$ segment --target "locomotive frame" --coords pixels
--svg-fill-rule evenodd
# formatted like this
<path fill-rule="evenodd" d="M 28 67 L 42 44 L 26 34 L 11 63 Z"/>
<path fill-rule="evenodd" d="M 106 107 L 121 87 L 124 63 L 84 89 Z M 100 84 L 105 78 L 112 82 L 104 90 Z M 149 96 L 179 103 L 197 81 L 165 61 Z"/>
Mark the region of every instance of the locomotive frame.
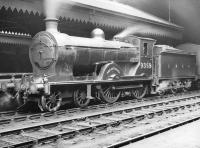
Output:
<path fill-rule="evenodd" d="M 180 51 L 171 47 L 155 45 L 156 41 L 154 39 L 132 36 L 128 36 L 121 38 L 115 37 L 113 41 L 105 40 L 103 31 L 100 29 L 95 29 L 93 32 L 93 38 L 73 37 L 57 31 L 57 19 L 46 19 L 47 30 L 36 34 L 29 49 L 29 55 L 33 70 L 33 75 L 28 76 L 24 75 L 18 83 L 17 81 L 15 86 L 16 94 L 16 99 L 18 100 L 20 107 L 27 103 L 25 102 L 32 101 L 37 102 L 39 107 L 43 111 L 54 111 L 58 110 L 64 101 L 72 100 L 76 106 L 82 107 L 86 107 L 92 99 L 98 99 L 105 102 L 110 103 L 117 101 L 120 97 L 131 96 L 137 99 L 141 99 L 147 94 L 159 94 L 161 95 L 168 91 L 175 93 L 180 90 L 184 91 L 192 87 L 193 83 L 198 80 L 196 71 L 196 67 L 192 67 L 196 64 L 196 55 Z M 172 59 L 175 63 L 175 67 L 171 61 Z M 168 73 L 165 76 L 166 69 Z"/>

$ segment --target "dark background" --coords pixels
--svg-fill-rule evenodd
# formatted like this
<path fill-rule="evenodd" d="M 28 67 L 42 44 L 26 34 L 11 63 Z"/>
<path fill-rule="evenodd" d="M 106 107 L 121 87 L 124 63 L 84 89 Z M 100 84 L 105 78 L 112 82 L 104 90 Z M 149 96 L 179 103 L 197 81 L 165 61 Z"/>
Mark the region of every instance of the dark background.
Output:
<path fill-rule="evenodd" d="M 200 44 L 200 0 L 170 0 L 171 11 L 171 22 L 179 25 L 184 27 L 183 42 L 190 42 L 198 44 Z M 169 0 L 114 0 L 116 1 L 133 6 L 134 7 L 162 18 L 166 20 L 169 20 Z"/>

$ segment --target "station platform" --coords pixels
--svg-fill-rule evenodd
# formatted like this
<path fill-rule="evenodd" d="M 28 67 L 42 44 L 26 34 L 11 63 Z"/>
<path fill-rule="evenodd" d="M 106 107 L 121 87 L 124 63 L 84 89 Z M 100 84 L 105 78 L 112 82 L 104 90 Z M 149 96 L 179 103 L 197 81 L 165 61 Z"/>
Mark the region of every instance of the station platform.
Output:
<path fill-rule="evenodd" d="M 154 136 L 149 138 L 147 138 L 138 142 L 134 143 L 128 145 L 123 147 L 124 148 L 165 148 L 200 148 L 200 120 L 197 120 L 197 121 L 190 123 L 174 129 L 172 129 L 168 131 Z"/>

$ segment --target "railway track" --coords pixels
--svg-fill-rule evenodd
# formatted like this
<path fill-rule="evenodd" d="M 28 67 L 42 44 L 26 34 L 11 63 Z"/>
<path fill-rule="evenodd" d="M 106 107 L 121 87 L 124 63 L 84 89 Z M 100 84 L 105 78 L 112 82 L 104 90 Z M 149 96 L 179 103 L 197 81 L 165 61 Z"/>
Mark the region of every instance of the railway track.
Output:
<path fill-rule="evenodd" d="M 163 132 L 165 132 L 169 130 L 173 129 L 186 124 L 196 121 L 200 119 L 200 117 L 197 113 L 194 117 L 189 117 L 187 114 L 187 117 L 182 117 L 182 119 L 179 118 L 179 119 L 173 121 L 169 121 L 167 122 L 161 123 L 159 127 L 154 127 L 154 130 L 151 129 L 151 131 L 146 133 L 141 133 L 141 135 L 133 137 L 134 138 L 129 138 L 125 140 L 123 140 L 119 142 L 112 144 L 108 146 L 105 147 L 108 148 L 116 148 L 125 146 L 138 141 L 154 136 Z M 193 113 L 192 115 L 194 115 Z"/>
<path fill-rule="evenodd" d="M 200 111 L 196 111 L 194 110 L 189 113 L 180 113 L 175 116 L 174 114 L 170 116 L 170 114 L 168 115 L 168 119 L 163 117 L 164 116 L 155 117 L 152 119 L 148 119 L 140 121 L 137 121 L 137 125 L 133 126 L 132 124 L 130 128 L 130 122 L 127 126 L 125 125 L 114 127 L 104 132 L 95 131 L 97 132 L 89 135 L 89 134 L 85 136 L 84 135 L 80 136 L 75 139 L 69 140 L 64 139 L 60 142 L 56 144 L 50 144 L 52 145 L 47 148 L 51 148 L 57 145 L 62 148 L 65 144 L 66 145 L 71 148 L 94 148 L 92 147 L 99 148 L 117 148 L 125 146 L 131 143 L 133 143 L 144 139 L 155 135 L 166 131 L 183 125 L 200 119 L 200 114 L 199 116 Z M 40 148 L 44 148 L 46 147 L 41 145 Z M 99 135 L 96 134 L 99 133 Z"/>
<path fill-rule="evenodd" d="M 188 111 L 188 109 L 193 110 L 198 110 L 200 105 L 200 94 L 193 96 L 182 97 L 174 99 L 170 99 L 148 103 L 143 105 L 142 104 L 133 106 L 125 106 L 118 108 L 114 107 L 114 108 L 107 106 L 106 110 L 93 108 L 93 110 L 81 112 L 83 114 L 80 114 L 75 111 L 75 116 L 71 115 L 74 113 L 67 113 L 63 111 L 57 112 L 56 114 L 50 113 L 46 113 L 41 118 L 41 114 L 36 115 L 32 116 L 25 120 L 17 123 L 16 121 L 5 124 L 0 125 L 0 147 L 20 147 L 22 146 L 27 147 L 35 145 L 38 147 L 42 147 L 46 144 L 53 143 L 60 141 L 68 145 L 73 146 L 77 144 L 77 138 L 80 143 L 79 136 L 89 140 L 93 139 L 97 139 L 95 137 L 108 135 L 110 133 L 115 133 L 116 131 L 120 131 L 124 129 L 136 127 L 141 126 L 144 121 L 146 125 L 146 120 L 152 120 L 154 124 L 156 117 L 160 117 L 164 114 L 172 116 L 178 112 L 184 113 Z"/>
<path fill-rule="evenodd" d="M 148 97 L 138 100 L 131 100 L 121 101 L 111 104 L 104 104 L 92 105 L 85 108 L 84 109 L 80 108 L 75 108 L 64 110 L 57 111 L 53 113 L 48 113 L 50 112 L 44 113 L 27 113 L 14 111 L 10 111 L 0 112 L 0 125 L 4 124 L 8 124 L 12 122 L 18 122 L 27 120 L 31 120 L 37 118 L 47 117 L 53 115 L 68 114 L 76 113 L 81 112 L 87 111 L 91 109 L 93 110 L 101 108 L 103 111 L 103 109 L 107 109 L 107 107 L 112 107 L 114 108 L 120 106 L 130 106 L 138 104 L 138 105 L 143 103 L 143 105 L 145 105 L 144 103 L 147 103 L 155 101 L 160 101 L 164 99 L 168 99 L 168 100 L 172 99 L 172 100 L 176 97 L 182 97 L 183 95 L 187 97 L 188 96 L 192 96 L 190 95 L 197 94 L 198 96 L 199 91 L 191 91 L 193 92 L 180 93 L 173 95 L 158 96 Z"/>

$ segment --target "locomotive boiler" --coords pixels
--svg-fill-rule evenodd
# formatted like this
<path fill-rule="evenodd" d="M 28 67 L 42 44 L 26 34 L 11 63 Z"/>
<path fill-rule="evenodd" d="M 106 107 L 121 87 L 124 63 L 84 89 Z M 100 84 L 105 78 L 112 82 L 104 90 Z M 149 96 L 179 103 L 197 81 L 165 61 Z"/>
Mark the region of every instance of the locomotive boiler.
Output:
<path fill-rule="evenodd" d="M 116 41 L 108 41 L 104 39 L 104 34 L 101 29 L 97 29 L 92 32 L 93 37 L 91 38 L 74 37 L 58 32 L 56 29 L 57 20 L 47 20 L 47 31 L 38 33 L 33 39 L 33 42 L 31 46 L 29 51 L 29 55 L 33 69 L 33 73 L 35 76 L 48 75 L 52 82 L 53 81 L 73 80 L 76 78 L 80 77 L 83 79 L 90 76 L 97 80 L 106 79 L 105 77 L 103 78 L 99 75 L 101 67 L 107 63 L 111 63 L 112 61 L 116 61 L 121 68 L 125 69 L 126 63 L 133 64 L 138 61 L 139 57 L 139 49 L 128 43 Z M 122 73 L 119 69 L 117 73 Z M 128 74 L 129 69 L 127 69 Z"/>
<path fill-rule="evenodd" d="M 111 41 L 105 39 L 104 32 L 100 29 L 95 29 L 92 33 L 92 38 L 87 38 L 71 36 L 61 33 L 57 29 L 57 19 L 48 18 L 46 21 L 46 31 L 42 31 L 35 35 L 29 50 L 29 56 L 33 70 L 33 75 L 29 76 L 24 76 L 16 86 L 17 94 L 17 98 L 22 106 L 28 101 L 36 101 L 41 110 L 50 111 L 56 111 L 66 100 L 72 100 L 78 107 L 84 107 L 88 105 L 91 99 L 98 99 L 110 103 L 117 101 L 120 97 L 127 96 L 132 96 L 137 99 L 139 99 L 150 93 L 154 94 L 157 93 L 162 94 L 168 91 L 176 92 L 177 90 L 189 88 L 191 87 L 193 81 L 195 80 L 196 70 L 191 66 L 196 64 L 195 55 L 184 53 L 176 49 L 168 48 L 161 46 L 154 45 L 156 41 L 154 39 L 131 36 L 120 38 L 116 37 Z M 175 59 L 176 64 L 172 62 Z"/>

